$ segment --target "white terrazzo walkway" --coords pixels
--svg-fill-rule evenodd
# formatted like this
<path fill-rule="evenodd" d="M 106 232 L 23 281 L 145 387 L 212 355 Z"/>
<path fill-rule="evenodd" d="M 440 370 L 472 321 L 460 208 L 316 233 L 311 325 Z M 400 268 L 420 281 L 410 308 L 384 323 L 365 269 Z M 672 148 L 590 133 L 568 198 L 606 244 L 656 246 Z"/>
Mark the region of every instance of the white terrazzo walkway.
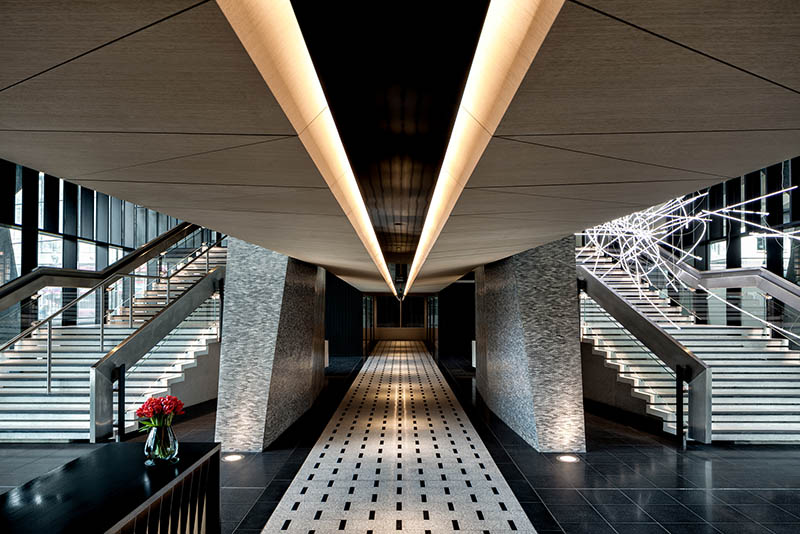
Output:
<path fill-rule="evenodd" d="M 414 534 L 452 532 L 477 533 L 536 532 L 444 379 L 421 342 L 405 341 L 380 342 L 365 364 L 333 417 L 272 515 L 263 532 L 315 534 L 339 532 L 369 534 L 406 532 Z"/>

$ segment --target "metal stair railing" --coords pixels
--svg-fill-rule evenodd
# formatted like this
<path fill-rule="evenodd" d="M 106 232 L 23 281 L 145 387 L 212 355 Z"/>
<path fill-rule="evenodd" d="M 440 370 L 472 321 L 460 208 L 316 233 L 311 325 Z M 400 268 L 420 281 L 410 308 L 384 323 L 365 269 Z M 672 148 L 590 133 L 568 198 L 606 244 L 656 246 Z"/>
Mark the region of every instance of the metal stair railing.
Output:
<path fill-rule="evenodd" d="M 0 355 L 12 348 L 19 342 L 32 336 L 37 332 L 44 330 L 46 339 L 46 364 L 45 389 L 48 394 L 52 393 L 53 326 L 57 319 L 64 323 L 63 319 L 67 311 L 77 308 L 80 303 L 91 297 L 100 299 L 101 312 L 99 316 L 99 347 L 101 352 L 105 352 L 106 314 L 106 291 L 112 289 L 115 284 L 128 282 L 126 289 L 128 293 L 129 327 L 133 328 L 134 288 L 134 280 L 139 279 L 166 281 L 167 287 L 167 300 L 170 301 L 170 280 L 199 258 L 205 257 L 206 272 L 209 267 L 209 256 L 211 249 L 223 241 L 224 235 L 212 246 L 202 246 L 194 249 L 182 258 L 188 260 L 172 272 L 168 270 L 162 275 L 149 275 L 132 272 L 124 273 L 116 272 L 46 318 L 40 321 L 36 321 L 29 327 L 5 343 L 0 348 Z M 160 267 L 162 251 L 149 259 L 158 261 Z M 203 230 L 197 227 L 193 233 Z M 141 268 L 145 264 L 138 264 L 136 268 Z M 120 306 L 124 306 L 124 301 Z"/>
<path fill-rule="evenodd" d="M 0 289 L 0 310 L 4 310 L 28 297 L 32 296 L 45 287 L 94 287 L 97 282 L 105 280 L 115 274 L 128 273 L 152 259 L 178 242 L 200 229 L 198 225 L 184 222 L 170 230 L 150 241 L 106 268 L 98 271 L 93 271 L 48 267 L 40 267 L 3 285 Z"/>
<path fill-rule="evenodd" d="M 688 383 L 688 437 L 702 443 L 710 443 L 712 426 L 712 392 L 711 371 L 707 365 L 661 327 L 629 303 L 613 289 L 588 269 L 581 265 L 576 265 L 580 288 L 667 366 L 675 372 L 676 384 L 676 421 L 681 422 L 683 418 L 684 383 Z M 680 447 L 685 447 L 686 435 L 678 425 L 676 432 Z"/>
<path fill-rule="evenodd" d="M 690 287 L 695 288 L 703 287 L 711 289 L 754 287 L 784 302 L 793 308 L 800 310 L 800 286 L 762 267 L 729 268 L 717 270 L 701 271 L 691 266 L 681 262 L 676 262 L 673 255 L 662 249 L 661 253 L 662 257 L 670 262 L 670 267 L 677 269 L 679 278 Z"/>
<path fill-rule="evenodd" d="M 94 364 L 90 370 L 90 441 L 94 443 L 107 438 L 113 435 L 113 398 L 114 382 L 118 382 L 118 436 L 124 436 L 125 412 L 125 387 L 124 382 L 126 370 L 133 366 L 192 313 L 217 291 L 221 292 L 226 270 L 224 266 L 210 267 L 210 256 L 212 249 L 220 245 L 225 238 L 225 235 L 167 277 L 167 294 L 169 294 L 169 280 L 201 258 L 205 258 L 205 275 L 175 299 L 169 301 L 167 305 Z M 219 308 L 221 319 L 222 301 Z"/>

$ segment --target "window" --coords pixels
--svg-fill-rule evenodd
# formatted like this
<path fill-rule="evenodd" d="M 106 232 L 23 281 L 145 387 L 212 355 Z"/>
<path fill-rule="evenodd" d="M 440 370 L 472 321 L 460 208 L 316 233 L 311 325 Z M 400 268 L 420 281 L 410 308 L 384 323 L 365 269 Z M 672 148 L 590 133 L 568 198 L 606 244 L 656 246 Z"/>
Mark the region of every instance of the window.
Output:
<path fill-rule="evenodd" d="M 61 179 L 59 179 L 59 202 L 58 225 L 58 230 L 60 234 L 64 233 L 63 225 L 64 227 L 64 181 Z"/>
<path fill-rule="evenodd" d="M 766 267 L 766 254 L 765 237 L 747 236 L 741 238 L 741 267 Z"/>
<path fill-rule="evenodd" d="M 21 269 L 21 232 L 19 229 L 0 226 L 0 285 L 10 281 L 18 277 Z"/>
<path fill-rule="evenodd" d="M 44 226 L 44 192 L 45 188 L 44 181 L 44 173 L 39 171 L 38 180 L 38 228 L 43 230 Z"/>
<path fill-rule="evenodd" d="M 17 165 L 16 170 L 15 200 L 14 201 L 15 206 L 14 221 L 15 224 L 20 225 L 22 224 L 22 184 L 21 167 Z"/>
<path fill-rule="evenodd" d="M 110 265 L 114 263 L 122 258 L 124 254 L 122 249 L 117 247 L 109 246 L 109 259 L 108 263 Z"/>
<path fill-rule="evenodd" d="M 38 236 L 38 267 L 63 267 L 63 239 L 59 236 L 44 233 L 40 232 Z"/>
<path fill-rule="evenodd" d="M 95 324 L 96 304 L 96 299 L 97 291 L 95 291 L 77 303 L 77 309 L 78 307 L 77 316 L 77 324 Z M 78 288 L 78 297 L 90 291 L 90 288 Z"/>
<path fill-rule="evenodd" d="M 45 319 L 59 310 L 62 306 L 62 292 L 60 287 L 46 287 L 38 292 L 37 308 L 38 310 L 38 319 L 41 320 Z M 56 320 L 56 326 L 60 324 L 60 316 Z"/>
<path fill-rule="evenodd" d="M 724 240 L 710 243 L 709 248 L 709 253 L 710 259 L 709 268 L 712 270 L 722 270 L 726 268 L 727 262 L 727 242 Z"/>
<path fill-rule="evenodd" d="M 90 242 L 79 240 L 78 243 L 78 249 L 77 268 L 80 270 L 89 270 L 93 271 L 96 270 L 96 248 L 95 244 Z"/>

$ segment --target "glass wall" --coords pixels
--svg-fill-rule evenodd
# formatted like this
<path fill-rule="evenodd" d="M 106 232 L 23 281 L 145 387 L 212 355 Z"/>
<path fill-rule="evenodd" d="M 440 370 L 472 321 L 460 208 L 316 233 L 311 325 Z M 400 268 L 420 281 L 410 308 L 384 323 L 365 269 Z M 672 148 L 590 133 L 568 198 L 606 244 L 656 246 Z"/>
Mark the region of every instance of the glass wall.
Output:
<path fill-rule="evenodd" d="M 95 270 L 103 269 L 145 243 L 177 225 L 179 220 L 157 212 L 12 163 L 0 160 L 0 205 L 7 206 L 0 215 L 0 286 L 38 267 L 50 267 Z"/>
<path fill-rule="evenodd" d="M 17 228 L 5 226 L 0 226 L 0 285 L 1 285 L 18 277 L 21 269 L 21 231 Z"/>
<path fill-rule="evenodd" d="M 738 212 L 731 212 L 730 218 L 713 217 L 707 226 L 695 252 L 699 258 L 690 261 L 699 270 L 719 270 L 729 268 L 764 268 L 793 281 L 797 281 L 800 273 L 800 244 L 795 239 L 764 237 L 764 231 L 757 226 L 788 232 L 800 233 L 800 189 L 790 189 L 800 185 L 800 158 L 794 158 L 716 185 L 701 191 L 708 196 L 694 204 L 697 212 L 703 209 L 715 210 L 727 206 L 741 204 Z M 675 238 L 675 244 L 685 249 L 697 240 L 698 226 L 687 228 Z M 785 191 L 767 198 L 760 198 L 780 191 Z"/>

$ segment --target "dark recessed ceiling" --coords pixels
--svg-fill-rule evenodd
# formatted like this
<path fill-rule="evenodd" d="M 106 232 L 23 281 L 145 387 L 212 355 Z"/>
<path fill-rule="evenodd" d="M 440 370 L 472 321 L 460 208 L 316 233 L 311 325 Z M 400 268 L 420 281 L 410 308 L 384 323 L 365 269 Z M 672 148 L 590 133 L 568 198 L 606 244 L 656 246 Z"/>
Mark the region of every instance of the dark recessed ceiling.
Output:
<path fill-rule="evenodd" d="M 309 0 L 294 0 L 292 4 L 386 259 L 390 263 L 411 263 L 422 228 L 426 211 L 442 161 L 489 1 L 363 2 L 313 2 Z"/>

